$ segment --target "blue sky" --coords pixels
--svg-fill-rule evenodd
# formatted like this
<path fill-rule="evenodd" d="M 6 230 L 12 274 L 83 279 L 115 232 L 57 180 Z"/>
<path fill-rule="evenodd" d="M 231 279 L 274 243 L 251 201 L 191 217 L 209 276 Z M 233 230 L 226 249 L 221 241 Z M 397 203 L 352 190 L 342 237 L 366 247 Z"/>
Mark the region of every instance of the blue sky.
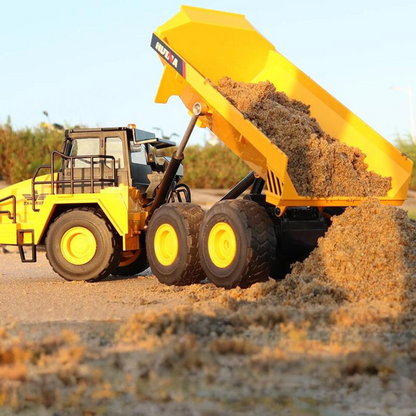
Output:
<path fill-rule="evenodd" d="M 106 1 L 74 0 L 66 2 L 58 0 L 18 1 L 2 1 L 0 33 L 0 123 L 4 123 L 9 115 L 15 127 L 31 126 L 46 120 L 43 111 L 49 111 L 51 122 L 87 125 L 91 127 L 125 125 L 134 121 L 140 128 L 151 130 L 156 126 L 161 127 L 166 135 L 176 132 L 182 134 L 189 120 L 186 109 L 178 99 L 171 99 L 167 105 L 155 104 L 154 100 L 163 67 L 150 45 L 151 32 L 179 11 L 182 2 L 171 0 L 153 1 L 131 0 Z M 387 139 L 392 140 L 397 132 L 404 134 L 410 131 L 408 98 L 405 92 L 391 90 L 390 87 L 406 87 L 411 84 L 416 95 L 416 2 L 399 0 L 306 1 L 302 0 L 282 1 L 196 0 L 185 4 L 241 13 L 283 54 Z M 193 140 L 197 142 L 203 139 L 204 133 L 200 130 Z"/>

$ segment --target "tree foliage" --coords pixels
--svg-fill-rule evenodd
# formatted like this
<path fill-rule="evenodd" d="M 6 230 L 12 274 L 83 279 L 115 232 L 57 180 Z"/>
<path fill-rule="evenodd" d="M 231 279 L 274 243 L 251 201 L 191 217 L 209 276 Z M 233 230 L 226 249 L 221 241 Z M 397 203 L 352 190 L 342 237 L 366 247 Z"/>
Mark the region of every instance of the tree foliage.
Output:
<path fill-rule="evenodd" d="M 412 178 L 410 186 L 411 189 L 416 190 L 416 145 L 411 139 L 410 135 L 404 136 L 406 137 L 398 136 L 396 139 L 396 145 L 400 151 L 401 150 L 408 157 L 414 162 L 412 176 Z"/>
<path fill-rule="evenodd" d="M 202 146 L 198 145 L 188 147 L 185 152 L 184 167 L 185 172 L 184 177 L 184 181 L 194 188 L 218 188 L 223 189 L 232 187 L 245 176 L 249 173 L 249 169 L 247 165 L 226 147 L 222 145 L 217 145 L 213 146 L 209 145 Z"/>
<path fill-rule="evenodd" d="M 4 125 L 0 125 L 0 175 L 7 183 L 14 183 L 31 178 L 39 165 L 50 165 L 50 154 L 52 150 L 62 150 L 63 138 L 63 131 L 56 130 L 50 125 L 43 123 L 35 127 L 14 130 L 10 120 Z M 195 188 L 228 188 L 233 186 L 249 172 L 249 168 L 225 146 L 219 145 L 213 146 L 209 145 L 201 146 L 197 145 L 186 147 L 184 164 L 185 172 L 184 182 Z"/>
<path fill-rule="evenodd" d="M 7 183 L 14 183 L 32 177 L 37 167 L 43 164 L 50 164 L 50 155 L 51 151 L 56 149 L 61 150 L 63 141 L 63 132 L 52 129 L 46 124 L 41 124 L 33 128 L 28 128 L 17 130 L 13 130 L 10 120 L 4 125 L 0 125 L 0 174 Z"/>
<path fill-rule="evenodd" d="M 42 123 L 32 128 L 13 129 L 10 118 L 5 125 L 0 125 L 0 175 L 7 183 L 15 183 L 32 177 L 38 165 L 50 165 L 50 154 L 52 150 L 61 150 L 63 142 L 63 132 L 55 129 L 46 123 Z M 184 166 L 185 170 L 184 181 L 194 188 L 219 188 L 223 189 L 230 188 L 245 176 L 250 171 L 247 165 L 243 162 L 226 147 L 222 145 L 212 146 L 208 144 L 203 146 L 199 145 L 188 146 L 185 152 Z M 409 135 L 404 137 L 399 135 L 396 139 L 396 146 L 411 159 L 415 162 L 411 184 L 411 188 L 416 190 L 416 146 Z"/>

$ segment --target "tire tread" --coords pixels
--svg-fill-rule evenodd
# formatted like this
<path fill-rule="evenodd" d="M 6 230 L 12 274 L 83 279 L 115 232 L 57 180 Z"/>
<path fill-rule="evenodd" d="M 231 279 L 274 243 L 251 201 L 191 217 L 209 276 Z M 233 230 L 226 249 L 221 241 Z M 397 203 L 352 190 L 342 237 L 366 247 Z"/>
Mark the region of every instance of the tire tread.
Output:
<path fill-rule="evenodd" d="M 235 200 L 225 200 L 217 203 L 218 208 L 217 212 L 223 212 L 226 216 L 226 210 L 231 209 L 236 211 L 244 228 L 244 233 L 248 241 L 248 248 L 246 258 L 242 260 L 246 265 L 241 275 L 235 276 L 227 282 L 222 287 L 231 288 L 238 286 L 246 288 L 257 282 L 267 281 L 269 276 L 272 265 L 275 259 L 276 248 L 277 242 L 272 221 L 264 207 L 253 201 L 241 199 Z M 210 216 L 209 212 L 206 221 L 210 221 Z M 205 266 L 209 269 L 208 265 Z"/>
<path fill-rule="evenodd" d="M 102 269 L 96 278 L 88 279 L 89 282 L 96 282 L 104 279 L 116 268 L 120 261 L 122 250 L 122 243 L 120 237 L 109 222 L 103 212 L 97 208 L 85 207 L 75 207 L 67 210 L 59 215 L 50 226 L 45 241 L 46 248 L 49 246 L 49 240 L 54 233 L 54 229 L 57 225 L 58 220 L 70 213 L 78 211 L 83 212 L 89 212 L 101 219 L 106 226 L 111 235 L 111 242 L 112 254 L 107 264 Z M 73 280 L 61 275 L 55 268 L 48 255 L 48 249 L 46 252 L 46 256 L 54 272 L 61 276 L 66 280 L 70 281 Z M 56 246 L 57 242 L 52 240 L 50 244 L 54 245 L 54 249 L 60 249 Z"/>
<path fill-rule="evenodd" d="M 182 286 L 198 283 L 205 277 L 203 270 L 200 263 L 199 254 L 199 232 L 200 226 L 204 217 L 204 213 L 200 206 L 192 203 L 170 203 L 163 205 L 155 211 L 154 215 L 150 221 L 150 228 L 153 219 L 162 216 L 165 211 L 172 210 L 179 217 L 186 231 L 187 248 L 188 250 L 185 262 L 181 267 L 182 271 L 179 276 L 173 279 L 166 279 L 162 272 L 159 276 L 153 269 L 152 271 L 163 284 Z M 146 240 L 147 253 L 151 252 L 152 243 L 149 239 L 149 229 Z M 152 269 L 152 256 L 148 254 L 148 258 Z"/>

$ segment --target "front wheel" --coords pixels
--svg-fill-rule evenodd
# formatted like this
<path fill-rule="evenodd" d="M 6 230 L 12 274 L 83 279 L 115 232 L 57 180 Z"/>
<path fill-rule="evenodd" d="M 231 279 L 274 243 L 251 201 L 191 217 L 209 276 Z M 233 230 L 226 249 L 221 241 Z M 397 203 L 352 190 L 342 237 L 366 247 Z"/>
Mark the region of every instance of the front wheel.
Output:
<path fill-rule="evenodd" d="M 48 231 L 46 239 L 46 255 L 54 271 L 66 280 L 73 281 L 97 281 L 106 277 L 119 265 L 121 254 L 121 238 L 111 226 L 100 210 L 92 208 L 76 208 L 65 212 L 55 219 Z"/>
<path fill-rule="evenodd" d="M 189 203 L 170 203 L 162 206 L 155 211 L 149 223 L 146 238 L 146 251 L 152 272 L 158 279 L 162 283 L 169 285 L 177 285 L 182 286 L 200 282 L 204 277 L 200 263 L 198 253 L 198 248 L 199 230 L 204 214 L 200 206 Z"/>
<path fill-rule="evenodd" d="M 254 283 L 267 280 L 274 260 L 276 249 L 276 238 L 272 221 L 263 207 L 253 201 L 243 200 L 226 200 L 215 204 L 207 213 L 201 226 L 200 235 L 200 254 L 201 264 L 209 280 L 219 287 L 230 288 L 238 286 L 245 288 L 250 286 Z"/>

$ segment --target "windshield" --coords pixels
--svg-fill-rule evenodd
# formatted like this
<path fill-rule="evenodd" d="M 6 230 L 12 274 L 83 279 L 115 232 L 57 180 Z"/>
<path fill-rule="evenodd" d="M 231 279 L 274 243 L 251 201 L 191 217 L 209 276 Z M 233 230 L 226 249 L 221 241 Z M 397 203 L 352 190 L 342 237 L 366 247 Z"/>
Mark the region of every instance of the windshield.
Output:
<path fill-rule="evenodd" d="M 138 144 L 136 144 L 132 141 L 130 141 L 130 146 L 131 162 L 135 164 L 139 164 L 146 165 L 147 163 L 145 150 L 144 145 Z"/>

